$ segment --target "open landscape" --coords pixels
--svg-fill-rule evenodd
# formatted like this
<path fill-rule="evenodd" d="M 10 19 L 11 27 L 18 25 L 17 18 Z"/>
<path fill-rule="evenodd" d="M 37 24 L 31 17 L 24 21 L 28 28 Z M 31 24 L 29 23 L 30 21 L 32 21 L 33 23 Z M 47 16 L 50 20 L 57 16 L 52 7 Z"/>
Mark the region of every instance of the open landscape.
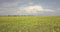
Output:
<path fill-rule="evenodd" d="M 60 32 L 60 16 L 0 16 L 0 32 Z"/>
<path fill-rule="evenodd" d="M 60 0 L 0 0 L 0 32 L 60 32 Z"/>

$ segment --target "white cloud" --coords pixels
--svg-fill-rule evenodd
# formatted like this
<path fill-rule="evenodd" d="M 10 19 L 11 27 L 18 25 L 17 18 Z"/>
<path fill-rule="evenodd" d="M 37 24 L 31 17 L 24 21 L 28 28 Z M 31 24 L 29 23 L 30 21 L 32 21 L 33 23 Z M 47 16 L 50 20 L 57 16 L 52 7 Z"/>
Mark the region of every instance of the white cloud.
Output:
<path fill-rule="evenodd" d="M 54 12 L 54 10 L 50 9 L 44 9 L 45 12 Z"/>
<path fill-rule="evenodd" d="M 22 11 L 23 11 L 27 13 L 33 13 L 44 12 L 54 12 L 54 10 L 48 9 L 44 9 L 42 6 L 38 5 L 30 5 L 32 6 L 20 7 L 19 8 L 20 13 Z"/>
<path fill-rule="evenodd" d="M 35 14 L 33 15 L 38 14 L 36 15 L 41 14 L 45 14 L 45 12 L 49 12 L 47 13 L 52 12 L 54 12 L 54 10 L 50 9 L 45 9 L 41 6 L 38 4 L 36 4 L 32 2 L 29 2 L 25 1 L 28 3 L 26 3 L 22 0 L 12 0 L 14 1 L 11 0 L 7 2 L 5 2 L 0 4 L 0 15 L 30 15 Z M 20 7 L 19 8 L 19 6 L 20 6 Z"/>
<path fill-rule="evenodd" d="M 59 10 L 60 10 L 60 8 L 56 9 Z"/>

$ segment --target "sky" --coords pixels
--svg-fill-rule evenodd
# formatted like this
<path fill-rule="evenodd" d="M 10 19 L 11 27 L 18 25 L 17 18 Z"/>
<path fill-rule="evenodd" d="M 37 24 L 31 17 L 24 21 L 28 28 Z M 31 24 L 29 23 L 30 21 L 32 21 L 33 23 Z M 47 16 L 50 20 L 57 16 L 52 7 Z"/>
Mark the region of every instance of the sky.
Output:
<path fill-rule="evenodd" d="M 51 16 L 60 16 L 60 0 L 0 0 L 0 15 L 43 15 L 46 16 L 44 15 Z"/>

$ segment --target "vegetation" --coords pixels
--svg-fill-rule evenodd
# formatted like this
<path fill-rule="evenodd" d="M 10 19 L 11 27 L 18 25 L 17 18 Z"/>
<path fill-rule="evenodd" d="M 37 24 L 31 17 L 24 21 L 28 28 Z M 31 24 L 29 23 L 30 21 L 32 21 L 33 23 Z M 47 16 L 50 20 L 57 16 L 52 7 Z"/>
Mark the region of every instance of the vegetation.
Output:
<path fill-rule="evenodd" d="M 60 30 L 60 16 L 0 16 L 0 32 L 59 32 Z"/>

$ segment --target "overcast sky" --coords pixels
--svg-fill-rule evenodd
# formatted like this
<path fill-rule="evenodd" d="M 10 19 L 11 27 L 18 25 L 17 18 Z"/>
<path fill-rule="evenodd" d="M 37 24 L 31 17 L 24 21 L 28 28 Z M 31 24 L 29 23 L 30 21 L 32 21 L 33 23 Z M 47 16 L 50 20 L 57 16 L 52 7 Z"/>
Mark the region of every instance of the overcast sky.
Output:
<path fill-rule="evenodd" d="M 60 14 L 60 0 L 0 0 L 0 15 L 49 15 L 47 16 L 52 15 L 54 15 L 57 16 L 55 15 L 59 16 Z"/>

